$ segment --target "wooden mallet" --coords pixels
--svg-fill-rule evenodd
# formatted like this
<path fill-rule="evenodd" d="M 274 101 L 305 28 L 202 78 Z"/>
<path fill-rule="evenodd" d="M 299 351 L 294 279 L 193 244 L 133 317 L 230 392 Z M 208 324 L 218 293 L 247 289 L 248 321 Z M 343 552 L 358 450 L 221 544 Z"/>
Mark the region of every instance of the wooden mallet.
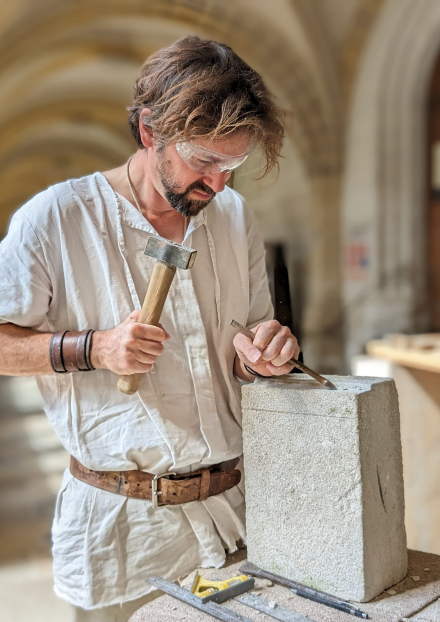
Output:
<path fill-rule="evenodd" d="M 177 268 L 186 269 L 192 268 L 196 257 L 197 251 L 158 236 L 149 236 L 144 253 L 156 259 L 151 278 L 139 318 L 140 323 L 157 326 L 172 282 Z M 120 376 L 117 385 L 119 390 L 126 394 L 131 395 L 137 392 L 143 373 L 138 373 L 129 375 Z"/>

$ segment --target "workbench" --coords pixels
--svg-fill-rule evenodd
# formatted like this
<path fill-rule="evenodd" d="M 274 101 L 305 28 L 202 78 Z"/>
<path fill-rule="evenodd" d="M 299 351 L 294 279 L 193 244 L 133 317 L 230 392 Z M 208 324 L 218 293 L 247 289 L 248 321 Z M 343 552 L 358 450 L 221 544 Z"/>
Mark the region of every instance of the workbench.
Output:
<path fill-rule="evenodd" d="M 392 595 L 388 590 L 369 603 L 355 604 L 363 611 L 367 613 L 371 622 L 400 622 L 405 619 L 413 621 L 428 622 L 440 622 L 440 556 L 408 550 L 409 564 L 407 577 L 391 589 Z M 314 622 L 348 622 L 360 619 L 353 616 L 296 596 L 287 589 L 277 585 L 271 585 L 269 581 L 256 579 L 256 586 L 254 592 L 271 603 L 275 612 L 277 607 L 284 607 L 305 617 Z M 163 595 L 142 607 L 132 615 L 129 622 L 212 622 L 214 618 L 168 595 Z M 200 574 L 209 579 L 226 579 L 239 574 L 239 568 L 245 559 L 245 549 L 230 556 L 225 566 L 220 569 L 199 569 Z M 274 618 L 253 609 L 233 599 L 223 605 L 255 622 L 274 622 Z M 190 589 L 193 575 L 180 581 L 183 587 Z"/>
<path fill-rule="evenodd" d="M 357 375 L 390 376 L 395 380 L 399 399 L 401 426 L 405 504 L 405 523 L 408 547 L 414 549 L 440 554 L 440 361 L 440 334 L 400 335 L 388 335 L 382 339 L 369 342 L 366 349 L 369 357 L 355 357 L 353 372 Z"/>

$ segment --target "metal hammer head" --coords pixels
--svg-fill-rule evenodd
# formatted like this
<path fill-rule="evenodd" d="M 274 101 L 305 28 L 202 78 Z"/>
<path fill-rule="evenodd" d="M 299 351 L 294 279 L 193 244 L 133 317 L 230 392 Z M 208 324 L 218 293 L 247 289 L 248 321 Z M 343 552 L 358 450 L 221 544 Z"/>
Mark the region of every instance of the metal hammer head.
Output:
<path fill-rule="evenodd" d="M 192 268 L 196 257 L 197 251 L 177 243 L 161 237 L 149 235 L 144 253 L 145 254 L 163 262 L 182 269 L 188 269 Z"/>

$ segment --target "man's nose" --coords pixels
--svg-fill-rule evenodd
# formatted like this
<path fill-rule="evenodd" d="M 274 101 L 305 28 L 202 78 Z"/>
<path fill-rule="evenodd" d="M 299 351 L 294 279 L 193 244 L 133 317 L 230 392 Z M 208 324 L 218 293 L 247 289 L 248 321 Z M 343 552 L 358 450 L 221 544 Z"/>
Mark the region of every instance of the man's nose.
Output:
<path fill-rule="evenodd" d="M 203 182 L 212 189 L 214 193 L 222 192 L 227 182 L 231 175 L 231 173 L 227 171 L 224 171 L 216 174 L 206 175 L 203 178 Z"/>

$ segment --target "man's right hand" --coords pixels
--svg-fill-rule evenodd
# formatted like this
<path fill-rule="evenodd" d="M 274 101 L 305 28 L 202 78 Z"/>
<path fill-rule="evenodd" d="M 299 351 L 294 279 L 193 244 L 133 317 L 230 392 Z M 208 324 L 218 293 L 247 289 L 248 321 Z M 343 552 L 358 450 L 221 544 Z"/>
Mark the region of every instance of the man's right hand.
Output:
<path fill-rule="evenodd" d="M 91 348 L 91 362 L 94 367 L 108 369 L 119 375 L 126 375 L 149 372 L 155 363 L 157 358 L 163 351 L 163 341 L 168 340 L 170 336 L 161 325 L 155 326 L 138 323 L 140 310 L 136 310 L 123 322 L 111 330 L 93 332 Z"/>

